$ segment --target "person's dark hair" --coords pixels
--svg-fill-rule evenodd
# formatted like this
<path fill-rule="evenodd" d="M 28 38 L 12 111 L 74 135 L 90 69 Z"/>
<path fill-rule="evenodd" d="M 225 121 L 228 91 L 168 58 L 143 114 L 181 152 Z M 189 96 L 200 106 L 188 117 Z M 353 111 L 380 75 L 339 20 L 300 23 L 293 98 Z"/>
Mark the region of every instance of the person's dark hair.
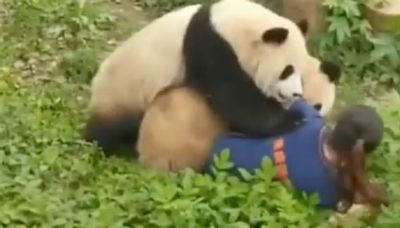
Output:
<path fill-rule="evenodd" d="M 388 203 L 383 195 L 369 180 L 366 174 L 365 165 L 366 154 L 373 152 L 378 147 L 382 140 L 384 128 L 383 122 L 376 110 L 371 107 L 364 105 L 352 105 L 344 110 L 338 117 L 336 125 L 330 135 L 328 142 L 329 146 L 335 151 L 338 156 L 338 171 L 344 198 L 351 205 L 354 201 L 354 197 L 356 192 L 360 194 L 363 202 L 375 206 Z"/>

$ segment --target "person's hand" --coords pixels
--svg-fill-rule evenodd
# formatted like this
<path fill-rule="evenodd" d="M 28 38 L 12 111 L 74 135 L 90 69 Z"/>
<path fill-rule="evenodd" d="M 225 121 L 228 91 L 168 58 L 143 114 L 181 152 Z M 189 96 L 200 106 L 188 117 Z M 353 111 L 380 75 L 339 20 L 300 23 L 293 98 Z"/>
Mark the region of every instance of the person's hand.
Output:
<path fill-rule="evenodd" d="M 341 213 L 335 213 L 329 217 L 329 222 L 332 224 L 336 226 L 343 226 L 353 224 L 357 224 L 357 220 L 358 221 L 363 218 L 368 218 L 375 215 L 377 212 L 377 210 L 367 205 L 361 204 L 353 204 L 347 212 L 343 214 Z"/>

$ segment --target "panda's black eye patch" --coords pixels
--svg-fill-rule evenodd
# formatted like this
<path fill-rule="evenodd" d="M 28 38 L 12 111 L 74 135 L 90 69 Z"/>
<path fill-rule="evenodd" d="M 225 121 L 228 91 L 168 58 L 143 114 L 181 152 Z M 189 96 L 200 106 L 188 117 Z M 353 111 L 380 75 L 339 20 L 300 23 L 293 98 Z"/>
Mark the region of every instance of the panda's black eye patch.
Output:
<path fill-rule="evenodd" d="M 287 65 L 281 74 L 279 78 L 280 80 L 284 80 L 288 78 L 288 77 L 294 73 L 294 67 L 292 65 L 288 65 L 288 67 Z"/>
<path fill-rule="evenodd" d="M 313 106 L 317 111 L 320 111 L 322 107 L 322 104 L 320 103 L 318 103 Z"/>

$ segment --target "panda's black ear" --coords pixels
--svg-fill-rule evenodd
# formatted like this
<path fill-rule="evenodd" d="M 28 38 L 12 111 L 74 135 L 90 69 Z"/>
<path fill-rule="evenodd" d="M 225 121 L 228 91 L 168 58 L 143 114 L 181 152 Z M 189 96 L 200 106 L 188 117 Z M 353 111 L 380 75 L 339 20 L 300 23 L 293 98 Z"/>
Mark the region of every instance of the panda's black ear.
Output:
<path fill-rule="evenodd" d="M 320 103 L 318 103 L 312 106 L 318 111 L 320 111 L 322 107 L 322 104 Z"/>
<path fill-rule="evenodd" d="M 339 65 L 335 63 L 327 61 L 323 61 L 320 66 L 321 72 L 322 72 L 327 75 L 330 81 L 334 83 L 337 83 L 339 80 L 341 76 L 341 69 Z"/>
<path fill-rule="evenodd" d="M 262 37 L 263 41 L 266 43 L 276 43 L 280 44 L 284 42 L 287 38 L 289 31 L 285 28 L 277 27 L 265 31 Z"/>
<path fill-rule="evenodd" d="M 308 21 L 305 19 L 303 19 L 301 20 L 296 23 L 300 30 L 304 36 L 307 36 L 308 30 Z"/>

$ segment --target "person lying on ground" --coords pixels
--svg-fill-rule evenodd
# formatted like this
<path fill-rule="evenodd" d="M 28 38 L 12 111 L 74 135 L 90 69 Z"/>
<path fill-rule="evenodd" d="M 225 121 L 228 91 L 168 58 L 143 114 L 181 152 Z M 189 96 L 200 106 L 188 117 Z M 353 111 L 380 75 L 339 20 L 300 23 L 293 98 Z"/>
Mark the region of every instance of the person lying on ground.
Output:
<path fill-rule="evenodd" d="M 373 108 L 359 104 L 350 106 L 340 113 L 335 126 L 331 128 L 324 124 L 324 120 L 318 112 L 304 100 L 300 98 L 295 100 L 289 107 L 289 111 L 299 111 L 305 115 L 304 123 L 296 130 L 288 134 L 270 138 L 250 138 L 240 135 L 226 134 L 218 138 L 211 150 L 205 169 L 206 173 L 211 173 L 214 157 L 219 154 L 225 149 L 229 149 L 231 162 L 234 164 L 231 173 L 235 175 L 240 175 L 237 169 L 241 168 L 251 172 L 260 167 L 263 158 L 268 157 L 273 161 L 276 171 L 276 179 L 291 186 L 295 189 L 309 194 L 318 193 L 320 199 L 318 206 L 322 208 L 333 209 L 339 212 L 346 212 L 354 204 L 363 204 L 378 208 L 379 206 L 388 204 L 385 194 L 373 184 L 369 180 L 366 173 L 366 161 L 370 154 L 377 149 L 383 138 L 383 121 Z"/>

